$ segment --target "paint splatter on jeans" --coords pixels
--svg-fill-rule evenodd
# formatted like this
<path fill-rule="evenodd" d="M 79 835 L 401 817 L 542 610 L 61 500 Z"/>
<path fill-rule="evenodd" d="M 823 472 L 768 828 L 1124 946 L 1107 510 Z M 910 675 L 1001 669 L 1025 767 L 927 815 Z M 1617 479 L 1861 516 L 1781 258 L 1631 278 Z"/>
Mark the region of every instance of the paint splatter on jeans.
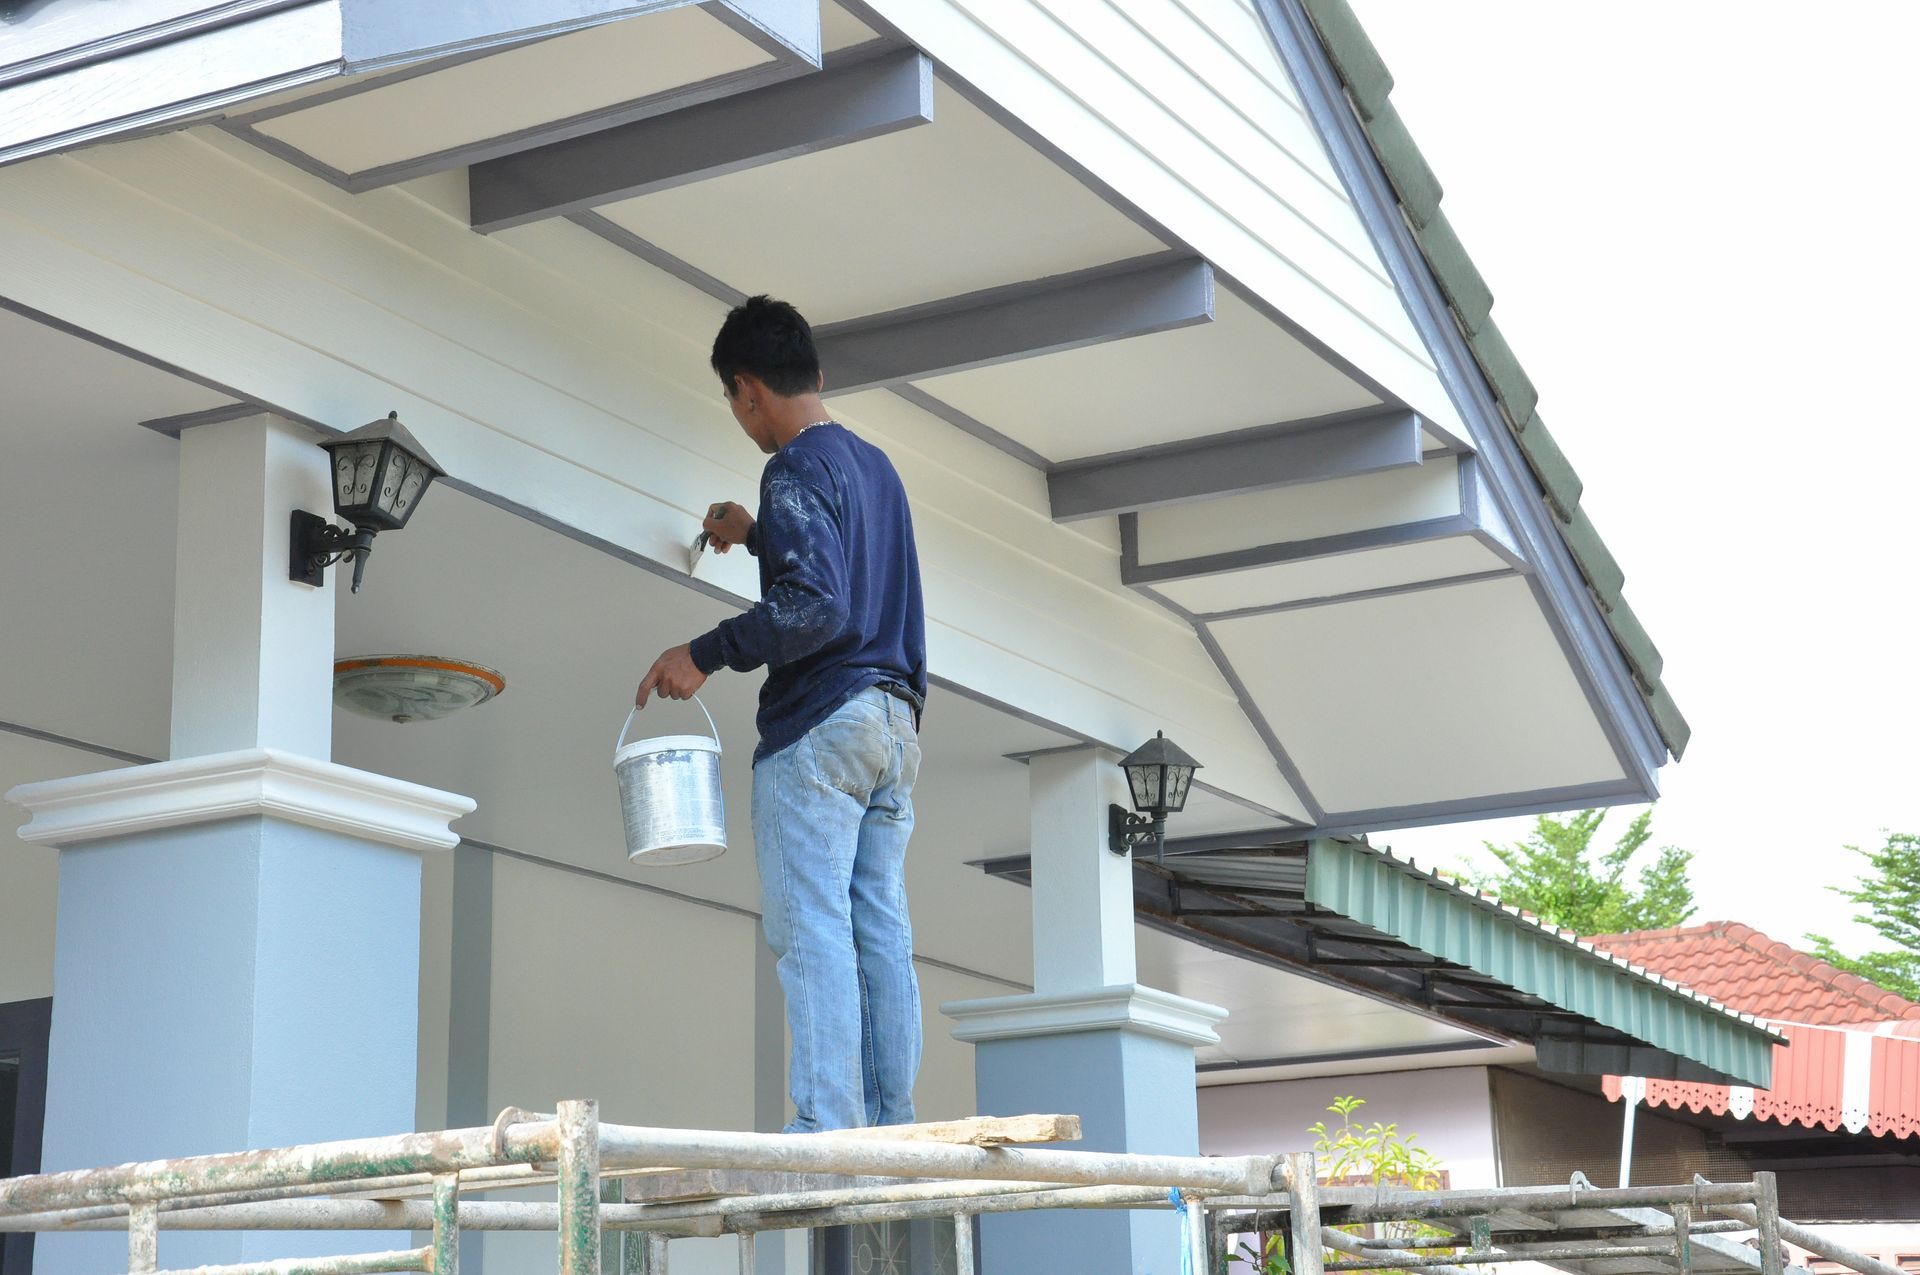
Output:
<path fill-rule="evenodd" d="M 798 741 L 755 764 L 752 809 L 766 940 L 777 957 L 792 1042 L 788 1084 L 797 1111 L 787 1133 L 913 1122 L 912 1090 L 921 1054 L 921 1013 L 904 879 L 905 850 L 915 821 L 910 797 L 921 761 L 911 707 L 882 690 L 861 691 Z"/>

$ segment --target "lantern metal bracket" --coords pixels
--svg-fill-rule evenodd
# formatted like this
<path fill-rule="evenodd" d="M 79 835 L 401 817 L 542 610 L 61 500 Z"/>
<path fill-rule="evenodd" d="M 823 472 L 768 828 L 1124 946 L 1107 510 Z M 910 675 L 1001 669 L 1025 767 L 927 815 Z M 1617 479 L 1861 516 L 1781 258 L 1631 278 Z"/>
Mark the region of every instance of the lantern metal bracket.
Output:
<path fill-rule="evenodd" d="M 351 558 L 355 565 L 351 592 L 359 592 L 366 562 L 377 530 L 364 527 L 352 531 L 335 525 L 315 514 L 297 509 L 291 513 L 290 531 L 289 580 L 318 588 L 325 586 L 325 568 Z"/>
<path fill-rule="evenodd" d="M 1134 847 L 1152 844 L 1156 861 L 1163 857 L 1165 818 L 1131 812 L 1117 803 L 1109 805 L 1109 849 L 1114 855 L 1127 856 Z"/>

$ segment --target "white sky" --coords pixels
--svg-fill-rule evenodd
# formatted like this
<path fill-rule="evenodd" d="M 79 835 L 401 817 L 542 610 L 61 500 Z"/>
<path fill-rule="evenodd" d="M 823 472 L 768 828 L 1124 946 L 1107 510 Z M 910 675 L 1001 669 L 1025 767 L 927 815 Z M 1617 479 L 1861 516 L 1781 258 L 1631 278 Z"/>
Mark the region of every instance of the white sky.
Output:
<path fill-rule="evenodd" d="M 1920 47 L 1920 5 L 1908 0 L 1836 0 L 1816 6 L 1747 0 L 1351 0 L 1397 81 L 1393 99 L 1446 190 L 1444 208 L 1497 297 L 1493 314 L 1542 394 L 1540 412 L 1587 485 L 1583 504 L 1627 573 L 1626 595 L 1666 658 L 1665 679 L 1695 730 L 1685 761 L 1664 769 L 1654 839 L 1695 849 L 1696 921 L 1735 918 L 1800 947 L 1809 929 L 1856 949 L 1872 936 L 1845 923 L 1854 906 L 1820 888 L 1856 875 L 1844 843 L 1879 845 L 1881 827 L 1920 832 L 1920 551 L 1914 487 L 1920 474 L 1920 406 L 1907 380 L 1920 370 L 1920 250 L 1913 50 Z M 1481 839 L 1517 840 L 1530 819 L 1378 836 L 1426 864 L 1472 861 Z"/>

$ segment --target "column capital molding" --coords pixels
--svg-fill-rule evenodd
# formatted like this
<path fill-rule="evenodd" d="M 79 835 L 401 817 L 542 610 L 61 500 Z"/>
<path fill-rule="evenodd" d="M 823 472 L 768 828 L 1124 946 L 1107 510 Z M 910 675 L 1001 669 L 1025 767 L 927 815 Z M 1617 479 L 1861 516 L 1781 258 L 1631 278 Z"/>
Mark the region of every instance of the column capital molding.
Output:
<path fill-rule="evenodd" d="M 1123 984 L 1070 993 L 1037 993 L 944 1003 L 940 1011 L 954 1021 L 953 1038 L 970 1043 L 1108 1029 L 1124 1029 L 1197 1047 L 1220 1043 L 1213 1026 L 1228 1017 L 1227 1009 L 1137 984 Z"/>
<path fill-rule="evenodd" d="M 27 810 L 31 818 L 16 834 L 24 842 L 64 847 L 90 841 L 250 816 L 265 816 L 417 851 L 449 849 L 461 840 L 448 824 L 476 808 L 471 798 L 397 779 L 275 749 L 251 749 L 186 758 L 23 785 L 8 792 L 5 799 Z"/>

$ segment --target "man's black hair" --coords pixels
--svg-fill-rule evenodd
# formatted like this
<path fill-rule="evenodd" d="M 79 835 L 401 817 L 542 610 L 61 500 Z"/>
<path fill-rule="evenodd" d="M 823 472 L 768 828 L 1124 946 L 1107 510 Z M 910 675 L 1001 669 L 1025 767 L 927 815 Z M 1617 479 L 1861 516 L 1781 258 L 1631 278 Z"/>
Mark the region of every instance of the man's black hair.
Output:
<path fill-rule="evenodd" d="M 731 310 L 714 340 L 710 362 L 730 397 L 736 391 L 735 377 L 743 373 L 758 377 L 774 393 L 787 397 L 814 392 L 819 386 L 820 367 L 811 327 L 794 306 L 763 294 L 751 297 Z"/>

